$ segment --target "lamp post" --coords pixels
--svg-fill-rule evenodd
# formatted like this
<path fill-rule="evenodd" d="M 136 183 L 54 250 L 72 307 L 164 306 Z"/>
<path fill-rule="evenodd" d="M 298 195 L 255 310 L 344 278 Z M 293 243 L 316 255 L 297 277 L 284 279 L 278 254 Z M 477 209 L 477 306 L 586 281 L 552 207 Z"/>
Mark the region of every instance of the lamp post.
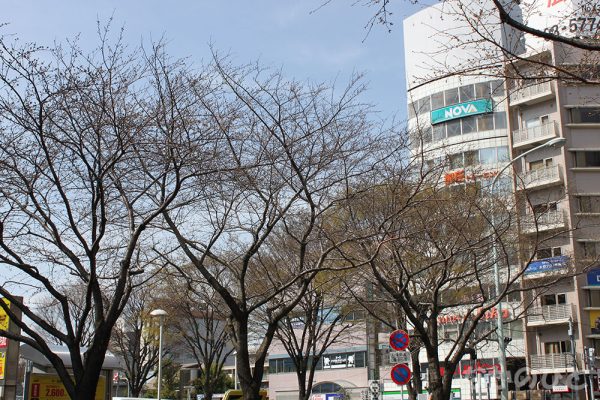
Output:
<path fill-rule="evenodd" d="M 159 348 L 158 371 L 157 394 L 157 399 L 160 400 L 161 398 L 161 389 L 162 367 L 162 337 L 164 318 L 167 314 L 167 312 L 161 309 L 156 309 L 150 312 L 151 317 L 159 317 Z"/>
<path fill-rule="evenodd" d="M 497 338 L 499 349 L 499 359 L 501 370 L 501 400 L 508 400 L 507 366 L 506 365 L 506 352 L 502 316 L 502 304 L 501 299 L 498 299 L 497 310 Z M 495 186 L 502 173 L 517 161 L 534 152 L 543 148 L 563 146 L 566 142 L 566 138 L 553 138 L 544 143 L 529 150 L 521 154 L 508 162 L 498 173 L 493 179 L 490 190 L 492 198 L 494 197 Z M 496 243 L 496 237 L 494 237 L 493 246 L 494 276 L 496 296 L 500 294 L 500 276 Z M 492 226 L 495 236 L 495 211 L 492 214 Z"/>

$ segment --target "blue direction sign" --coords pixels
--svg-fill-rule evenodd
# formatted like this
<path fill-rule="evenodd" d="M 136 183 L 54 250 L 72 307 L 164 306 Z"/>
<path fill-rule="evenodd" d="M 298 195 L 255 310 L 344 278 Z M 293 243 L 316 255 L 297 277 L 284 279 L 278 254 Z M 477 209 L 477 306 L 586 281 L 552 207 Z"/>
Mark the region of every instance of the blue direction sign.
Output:
<path fill-rule="evenodd" d="M 409 367 L 405 364 L 397 364 L 392 368 L 391 373 L 391 379 L 398 385 L 406 385 L 410 381 L 411 377 L 411 372 Z"/>
<path fill-rule="evenodd" d="M 403 351 L 408 347 L 409 343 L 409 337 L 408 333 L 402 330 L 395 330 L 390 334 L 389 343 L 391 348 L 397 351 Z"/>

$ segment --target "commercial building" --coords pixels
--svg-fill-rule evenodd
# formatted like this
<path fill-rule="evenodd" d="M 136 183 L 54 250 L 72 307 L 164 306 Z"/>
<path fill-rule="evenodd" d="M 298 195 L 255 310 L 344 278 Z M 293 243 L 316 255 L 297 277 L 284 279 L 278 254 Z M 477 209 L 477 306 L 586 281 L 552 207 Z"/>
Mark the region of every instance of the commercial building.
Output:
<path fill-rule="evenodd" d="M 599 61 L 593 53 L 580 51 L 571 47 L 518 34 L 493 19 L 493 14 L 482 13 L 486 33 L 497 42 L 520 54 L 521 60 L 489 66 L 481 55 L 495 53 L 479 40 L 481 32 L 466 31 L 464 18 L 468 12 L 445 3 L 430 7 L 408 18 L 404 26 L 410 128 L 416 132 L 413 151 L 431 165 L 443 165 L 445 185 L 476 183 L 484 188 L 500 167 L 524 152 L 553 138 L 566 138 L 564 148 L 547 148 L 531 154 L 514 165 L 513 184 L 500 185 L 507 195 L 514 195 L 519 215 L 522 251 L 523 287 L 537 287 L 526 295 L 524 301 L 533 301 L 521 323 L 509 327 L 507 336 L 513 337 L 508 349 L 509 364 L 524 361 L 528 367 L 528 374 L 539 382 L 533 389 L 547 387 L 554 397 L 572 397 L 566 374 L 577 371 L 588 375 L 586 398 L 592 398 L 592 386 L 598 397 L 593 352 L 600 352 L 600 272 L 594 268 L 600 254 L 600 86 L 584 82 L 578 76 L 598 81 Z M 560 32 L 571 32 L 572 36 L 590 36 L 578 26 L 562 27 L 574 18 L 596 18 L 598 3 L 571 1 L 524 1 L 518 10 L 523 20 L 537 28 Z M 478 45 L 473 49 L 467 45 L 449 49 L 454 37 Z M 499 348 L 491 346 L 483 356 L 494 364 Z M 570 275 L 568 279 L 555 283 L 559 275 Z M 440 75 L 443 68 L 456 73 Z M 459 378 L 456 385 L 465 387 Z M 497 397 L 493 387 L 491 397 Z M 530 11 L 532 18 L 524 18 Z"/>

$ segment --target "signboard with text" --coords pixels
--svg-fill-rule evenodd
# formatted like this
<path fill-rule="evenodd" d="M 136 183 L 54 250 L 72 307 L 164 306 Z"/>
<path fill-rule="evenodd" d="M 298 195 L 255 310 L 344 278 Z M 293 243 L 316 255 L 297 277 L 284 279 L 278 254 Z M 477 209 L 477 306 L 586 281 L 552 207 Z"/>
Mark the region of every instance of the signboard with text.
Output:
<path fill-rule="evenodd" d="M 9 317 L 5 311 L 1 306 L 0 309 L 0 330 L 8 330 L 10 321 Z M 5 298 L 0 299 L 5 302 L 4 303 L 10 307 L 10 301 Z"/>
<path fill-rule="evenodd" d="M 533 261 L 529 263 L 524 272 L 524 275 L 529 275 L 548 272 L 554 271 L 566 268 L 568 266 L 569 256 L 557 256 Z"/>
<path fill-rule="evenodd" d="M 600 286 L 600 269 L 594 269 L 587 272 L 587 285 L 590 286 Z"/>
<path fill-rule="evenodd" d="M 29 383 L 29 395 L 27 400 L 70 400 L 65 388 L 58 376 L 49 374 L 37 374 L 33 373 Z M 105 394 L 105 379 L 102 375 L 98 383 L 94 400 L 104 400 Z"/>
<path fill-rule="evenodd" d="M 6 357 L 6 353 L 2 352 L 1 354 L 0 352 L 0 380 L 4 380 L 5 379 L 5 375 Z"/>
<path fill-rule="evenodd" d="M 476 115 L 493 112 L 493 104 L 491 99 L 479 99 L 476 100 L 460 103 L 448 106 L 431 111 L 431 124 L 433 125 L 447 121 L 458 119 L 473 115 Z"/>

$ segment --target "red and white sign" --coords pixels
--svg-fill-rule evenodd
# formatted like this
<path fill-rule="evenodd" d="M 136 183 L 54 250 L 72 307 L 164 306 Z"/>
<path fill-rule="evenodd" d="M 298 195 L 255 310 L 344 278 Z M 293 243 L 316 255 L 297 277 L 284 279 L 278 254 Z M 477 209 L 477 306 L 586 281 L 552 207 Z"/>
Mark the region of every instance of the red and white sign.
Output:
<path fill-rule="evenodd" d="M 7 347 L 8 343 L 8 339 L 5 337 L 0 337 L 0 349 L 5 348 Z"/>

